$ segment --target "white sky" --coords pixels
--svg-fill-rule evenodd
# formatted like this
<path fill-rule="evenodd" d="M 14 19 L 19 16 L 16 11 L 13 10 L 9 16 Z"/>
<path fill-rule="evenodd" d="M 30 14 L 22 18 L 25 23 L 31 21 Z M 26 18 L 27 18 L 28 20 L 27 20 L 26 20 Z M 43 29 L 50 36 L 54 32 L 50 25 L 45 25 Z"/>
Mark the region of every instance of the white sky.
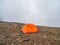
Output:
<path fill-rule="evenodd" d="M 60 28 L 60 0 L 0 0 L 0 20 L 10 21 L 11 22 L 15 22 L 28 23 L 33 23 L 37 25 L 51 26 L 55 26 L 55 27 L 59 26 Z"/>

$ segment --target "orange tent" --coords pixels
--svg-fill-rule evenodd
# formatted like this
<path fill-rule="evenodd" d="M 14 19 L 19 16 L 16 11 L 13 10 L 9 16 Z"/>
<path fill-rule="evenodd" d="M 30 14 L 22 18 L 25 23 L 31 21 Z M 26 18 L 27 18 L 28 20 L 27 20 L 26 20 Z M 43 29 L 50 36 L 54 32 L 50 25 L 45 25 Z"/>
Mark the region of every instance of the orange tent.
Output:
<path fill-rule="evenodd" d="M 25 33 L 31 33 L 39 31 L 38 30 L 38 28 L 33 24 L 27 24 L 22 27 L 22 32 Z"/>

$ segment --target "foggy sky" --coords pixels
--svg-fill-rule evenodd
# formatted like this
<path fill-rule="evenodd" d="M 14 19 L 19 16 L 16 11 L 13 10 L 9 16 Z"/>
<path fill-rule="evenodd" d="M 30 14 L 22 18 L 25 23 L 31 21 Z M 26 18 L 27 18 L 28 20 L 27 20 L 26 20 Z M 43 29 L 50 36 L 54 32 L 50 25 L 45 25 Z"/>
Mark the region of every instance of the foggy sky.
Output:
<path fill-rule="evenodd" d="M 2 0 L 0 0 L 0 21 L 4 20 L 3 19 L 2 14 Z"/>
<path fill-rule="evenodd" d="M 16 22 L 27 23 L 33 23 L 37 25 L 41 25 L 50 26 L 57 26 L 55 27 L 59 26 L 60 28 L 60 20 L 59 22 L 60 18 L 60 0 L 0 0 L 1 1 L 0 6 L 3 8 L 1 9 L 0 7 L 1 11 L 0 11 L 4 21 Z M 1 16 L 0 15 L 0 17 L 1 17 Z"/>

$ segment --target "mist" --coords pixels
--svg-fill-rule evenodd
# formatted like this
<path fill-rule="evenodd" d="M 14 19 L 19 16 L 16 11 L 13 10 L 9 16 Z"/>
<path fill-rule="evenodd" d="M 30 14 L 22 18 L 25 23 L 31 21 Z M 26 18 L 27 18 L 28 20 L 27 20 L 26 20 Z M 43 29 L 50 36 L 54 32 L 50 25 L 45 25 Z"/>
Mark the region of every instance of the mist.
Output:
<path fill-rule="evenodd" d="M 1 11 L 0 11 L 4 22 L 5 21 L 13 22 L 26 23 L 32 23 L 38 25 L 49 26 L 60 27 L 60 20 L 59 22 L 60 18 L 60 5 L 59 7 L 60 3 L 60 0 L 0 0 L 1 2 L 1 4 L 0 4 L 2 8 Z"/>
<path fill-rule="evenodd" d="M 1 1 L 3 0 L 0 0 L 0 21 L 4 20 L 3 19 L 2 14 L 2 2 Z"/>

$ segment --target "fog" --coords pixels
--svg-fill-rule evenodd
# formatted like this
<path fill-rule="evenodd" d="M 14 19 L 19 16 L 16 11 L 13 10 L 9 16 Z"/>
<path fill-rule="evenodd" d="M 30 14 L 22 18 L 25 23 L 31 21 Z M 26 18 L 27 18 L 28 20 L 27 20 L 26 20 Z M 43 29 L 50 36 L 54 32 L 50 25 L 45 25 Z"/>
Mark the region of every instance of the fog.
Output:
<path fill-rule="evenodd" d="M 3 19 L 2 14 L 2 4 L 1 0 L 0 1 L 0 21 L 4 20 Z"/>
<path fill-rule="evenodd" d="M 60 27 L 60 0 L 0 0 L 0 15 L 1 13 L 0 17 L 4 18 L 3 19 L 3 21 L 13 22 L 26 23 L 32 23 L 37 25 L 48 26 Z"/>

